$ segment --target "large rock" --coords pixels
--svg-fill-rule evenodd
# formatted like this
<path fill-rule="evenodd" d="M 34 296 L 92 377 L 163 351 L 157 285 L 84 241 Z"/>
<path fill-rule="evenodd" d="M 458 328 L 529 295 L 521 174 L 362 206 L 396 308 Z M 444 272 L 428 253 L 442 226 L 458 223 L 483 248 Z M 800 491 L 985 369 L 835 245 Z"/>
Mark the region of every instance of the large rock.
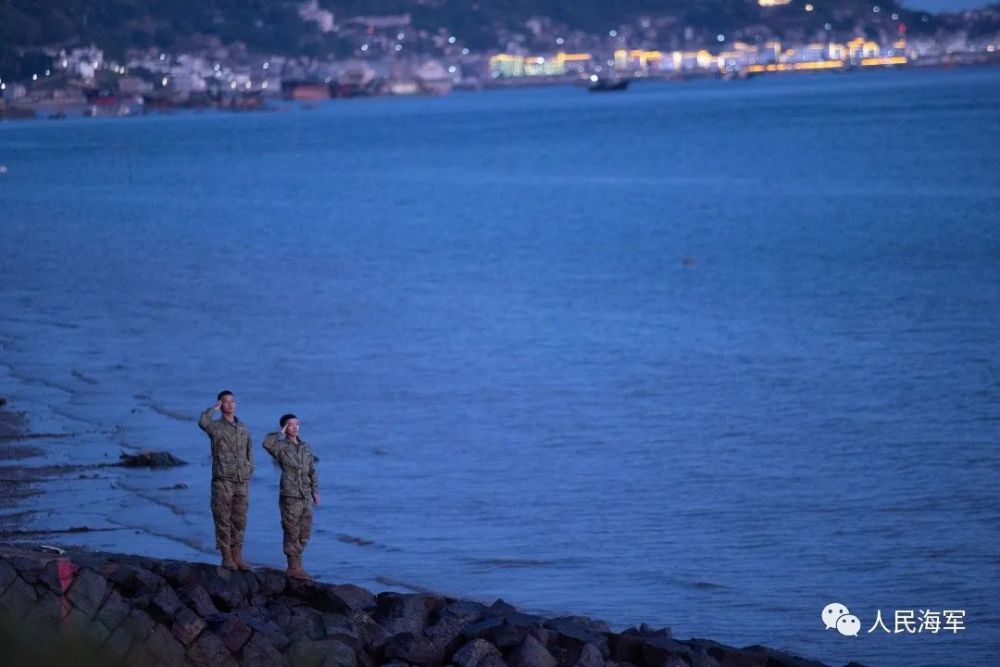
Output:
<path fill-rule="evenodd" d="M 252 577 L 220 567 L 199 567 L 198 572 L 198 580 L 217 608 L 223 611 L 230 611 L 241 605 L 250 596 L 250 589 L 247 579 Z"/>
<path fill-rule="evenodd" d="M 236 615 L 229 617 L 222 625 L 216 633 L 228 650 L 232 653 L 237 653 L 251 637 L 252 631 L 250 627 Z"/>
<path fill-rule="evenodd" d="M 348 617 L 340 614 L 328 614 L 323 614 L 323 619 L 325 634 L 326 638 L 335 639 L 347 645 L 357 652 L 364 648 L 364 643 L 357 633 L 353 625 Z"/>
<path fill-rule="evenodd" d="M 743 648 L 744 651 L 763 654 L 768 657 L 767 667 L 827 667 L 824 663 L 803 658 L 758 645 Z"/>
<path fill-rule="evenodd" d="M 452 658 L 452 662 L 459 667 L 497 667 L 503 663 L 502 655 L 494 645 L 482 639 L 475 639 L 468 642 L 457 651 Z"/>
<path fill-rule="evenodd" d="M 377 595 L 377 609 L 374 615 L 375 620 L 381 625 L 392 635 L 408 632 L 418 635 L 422 633 L 431 613 L 441 606 L 443 599 L 425 594 L 404 594 L 389 592 Z"/>
<path fill-rule="evenodd" d="M 219 611 L 208 594 L 203 587 L 195 583 L 189 583 L 178 590 L 177 592 L 180 598 L 188 607 L 192 609 L 201 617 L 214 616 L 218 615 Z"/>
<path fill-rule="evenodd" d="M 166 665 L 179 665 L 183 664 L 185 648 L 172 634 L 166 627 L 158 624 L 153 630 L 146 642 L 146 647 L 155 659 Z"/>
<path fill-rule="evenodd" d="M 481 620 L 466 627 L 463 633 L 465 640 L 480 639 L 486 640 L 503 650 L 521 645 L 533 630 L 542 628 L 542 619 L 528 615 L 515 613 L 505 617 L 499 616 L 485 617 Z"/>
<path fill-rule="evenodd" d="M 547 649 L 532 636 L 527 636 L 520 646 L 513 652 L 508 661 L 511 667 L 556 667 L 558 663 L 556 659 L 551 655 Z"/>
<path fill-rule="evenodd" d="M 501 599 L 497 599 L 493 604 L 483 610 L 481 614 L 483 618 L 503 617 L 517 612 L 517 610 L 513 606 Z"/>
<path fill-rule="evenodd" d="M 28 614 L 37 600 L 37 595 L 35 589 L 18 576 L 14 580 L 0 598 L 0 620 L 11 622 L 19 620 Z"/>
<path fill-rule="evenodd" d="M 391 637 L 388 631 L 384 628 L 368 614 L 364 612 L 359 611 L 354 613 L 349 617 L 357 635 L 361 638 L 365 646 L 375 654 L 380 654 L 382 649 L 388 642 Z"/>
<path fill-rule="evenodd" d="M 193 643 L 196 639 L 206 627 L 205 621 L 189 609 L 186 608 L 179 611 L 175 617 L 172 627 L 172 633 L 183 645 L 188 646 Z"/>
<path fill-rule="evenodd" d="M 131 599 L 132 603 L 142 606 L 147 606 L 165 583 L 162 577 L 133 562 L 124 562 L 109 561 L 101 563 L 95 563 L 93 568 L 109 581 L 115 584 L 123 594 Z"/>
<path fill-rule="evenodd" d="M 242 667 L 284 667 L 289 664 L 287 658 L 276 649 L 271 642 L 261 634 L 254 634 L 243 648 L 242 655 Z"/>
<path fill-rule="evenodd" d="M 136 640 L 142 642 L 147 640 L 156 624 L 151 617 L 147 613 L 140 609 L 132 609 L 122 622 L 120 627 L 126 629 L 132 636 Z"/>
<path fill-rule="evenodd" d="M 353 611 L 351 604 L 344 600 L 333 587 L 311 581 L 288 578 L 285 591 L 287 595 L 322 612 L 346 614 Z M 356 594 L 352 590 L 349 594 Z"/>
<path fill-rule="evenodd" d="M 431 667 L 435 667 L 443 663 L 445 655 L 443 648 L 433 643 L 425 637 L 412 634 L 407 631 L 394 636 L 384 648 L 384 656 L 404 661 L 413 664 Z"/>
<path fill-rule="evenodd" d="M 169 619 L 175 616 L 179 610 L 183 608 L 184 604 L 174 590 L 170 585 L 163 585 L 153 597 L 150 604 L 151 610 L 164 619 Z"/>
<path fill-rule="evenodd" d="M 238 667 L 224 644 L 219 637 L 210 632 L 203 632 L 189 649 L 188 654 L 191 663 L 196 667 Z"/>
<path fill-rule="evenodd" d="M 103 605 L 111 590 L 106 579 L 89 568 L 82 568 L 69 590 L 67 596 L 71 603 L 87 615 L 93 617 Z"/>
<path fill-rule="evenodd" d="M 614 643 L 611 657 L 616 661 L 621 662 L 628 662 L 634 664 L 643 664 L 643 649 L 645 641 L 641 636 L 636 633 L 623 633 L 614 638 Z"/>
<path fill-rule="evenodd" d="M 649 666 L 665 664 L 669 658 L 680 658 L 689 664 L 693 664 L 695 656 L 690 645 L 664 637 L 660 637 L 644 641 L 642 647 L 642 664 Z"/>
<path fill-rule="evenodd" d="M 324 640 L 318 641 L 300 640 L 292 644 L 287 653 L 289 661 L 296 667 L 356 667 L 357 659 L 354 651 L 344 644 L 336 640 Z"/>
<path fill-rule="evenodd" d="M 44 592 L 32 606 L 19 625 L 37 631 L 50 631 L 56 628 L 62 619 L 71 607 L 63 602 L 56 594 L 49 590 L 43 588 Z"/>
<path fill-rule="evenodd" d="M 746 651 L 710 640 L 704 639 L 692 639 L 686 642 L 696 653 L 696 662 L 699 654 L 704 654 L 718 662 L 721 667 L 768 667 L 770 658 L 764 653 Z"/>
<path fill-rule="evenodd" d="M 594 643 L 587 643 L 582 648 L 579 656 L 573 667 L 604 667 L 605 661 L 599 648 Z"/>
<path fill-rule="evenodd" d="M 456 618 L 467 624 L 470 624 L 477 621 L 483 616 L 487 609 L 485 605 L 472 601 L 465 601 L 459 600 L 446 605 L 441 609 L 439 613 L 442 618 L 448 616 Z"/>
<path fill-rule="evenodd" d="M 558 643 L 568 652 L 570 663 L 576 662 L 583 647 L 587 643 L 595 645 L 604 657 L 610 657 L 610 650 L 606 634 L 610 632 L 606 623 L 579 616 L 572 616 L 552 619 L 544 623 L 546 628 L 556 633 L 559 637 Z"/>
<path fill-rule="evenodd" d="M 117 590 L 112 590 L 104 604 L 94 618 L 101 623 L 110 631 L 116 630 L 128 614 L 130 610 L 129 606 L 118 592 Z"/>
<path fill-rule="evenodd" d="M 5 559 L 0 558 L 0 595 L 2 595 L 14 580 L 18 577 L 16 569 Z"/>
<path fill-rule="evenodd" d="M 327 590 L 345 604 L 346 604 L 351 611 L 359 610 L 370 611 L 376 608 L 377 604 L 376 597 L 369 591 L 359 586 L 348 584 L 340 584 L 324 586 Z"/>
<path fill-rule="evenodd" d="M 464 640 L 463 634 L 466 624 L 462 618 L 444 613 L 438 621 L 425 629 L 424 635 L 442 654 L 451 655 L 460 647 Z"/>
<path fill-rule="evenodd" d="M 114 631 L 110 635 L 101 648 L 109 657 L 123 659 L 129 651 L 134 641 L 130 632 L 125 628 L 120 626 Z"/>
<path fill-rule="evenodd" d="M 125 467 L 148 467 L 153 468 L 172 467 L 186 465 L 187 463 L 168 452 L 152 451 L 143 451 L 136 454 L 131 454 L 121 453 L 119 461 L 117 465 Z"/>
<path fill-rule="evenodd" d="M 284 628 L 275 621 L 270 610 L 265 607 L 251 607 L 238 610 L 233 613 L 256 633 L 265 635 L 270 642 L 279 650 L 283 650 L 290 642 L 288 634 Z M 286 607 L 280 606 L 280 609 L 287 613 L 282 617 L 286 622 L 292 617 Z"/>
<path fill-rule="evenodd" d="M 286 577 L 284 573 L 274 569 L 266 568 L 262 568 L 253 572 L 258 584 L 259 593 L 266 596 L 271 596 L 280 594 L 284 592 L 286 585 Z"/>
<path fill-rule="evenodd" d="M 34 584 L 38 583 L 44 566 L 44 562 L 34 557 L 26 556 L 20 553 L 13 553 L 2 556 L 18 573 L 21 578 L 27 583 Z"/>
<path fill-rule="evenodd" d="M 39 575 L 39 581 L 44 584 L 53 592 L 60 595 L 65 593 L 73 583 L 79 571 L 80 567 L 67 558 L 59 558 L 51 560 L 44 565 Z"/>
<path fill-rule="evenodd" d="M 292 608 L 292 614 L 286 625 L 287 634 L 293 640 L 303 637 L 312 640 L 323 639 L 326 634 L 325 623 L 322 614 L 313 608 L 306 607 Z"/>

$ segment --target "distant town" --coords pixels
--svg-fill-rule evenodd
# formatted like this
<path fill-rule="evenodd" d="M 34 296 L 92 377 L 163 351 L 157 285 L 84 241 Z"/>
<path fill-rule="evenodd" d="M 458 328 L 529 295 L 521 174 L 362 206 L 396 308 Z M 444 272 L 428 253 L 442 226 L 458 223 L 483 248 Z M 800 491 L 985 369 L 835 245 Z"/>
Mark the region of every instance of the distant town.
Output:
<path fill-rule="evenodd" d="M 453 90 L 576 83 L 593 90 L 619 90 L 638 79 L 682 80 L 701 77 L 739 79 L 785 72 L 848 71 L 892 67 L 931 67 L 1000 63 L 1000 31 L 955 31 L 914 35 L 898 12 L 876 17 L 878 23 L 835 28 L 830 22 L 792 42 L 779 40 L 767 28 L 750 26 L 730 34 L 712 34 L 651 17 L 609 29 L 603 36 L 568 29 L 546 18 L 531 18 L 521 31 L 497 35 L 505 49 L 474 50 L 446 29 L 430 31 L 416 27 L 410 14 L 347 17 L 340 19 L 313 0 L 297 6 L 300 21 L 349 45 L 350 55 L 270 55 L 255 53 L 242 44 L 204 43 L 183 52 L 153 47 L 127 50 L 124 57 L 110 57 L 98 44 L 43 49 L 30 76 L 24 68 L 16 78 L 0 74 L 0 118 L 62 118 L 73 115 L 126 116 L 181 108 L 215 108 L 239 111 L 264 109 L 277 98 L 313 102 L 330 99 L 380 95 L 444 95 Z M 761 7 L 783 7 L 793 0 L 756 0 Z M 996 24 L 999 8 L 980 11 Z M 813 4 L 800 4 L 801 12 L 814 12 Z M 882 10 L 874 3 L 873 15 Z"/>

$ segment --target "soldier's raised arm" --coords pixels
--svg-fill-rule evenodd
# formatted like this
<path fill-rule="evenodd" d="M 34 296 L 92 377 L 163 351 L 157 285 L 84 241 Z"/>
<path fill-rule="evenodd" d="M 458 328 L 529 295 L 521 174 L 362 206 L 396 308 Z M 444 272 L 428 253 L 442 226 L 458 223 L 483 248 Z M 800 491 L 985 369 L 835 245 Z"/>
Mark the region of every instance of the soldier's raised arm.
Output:
<path fill-rule="evenodd" d="M 268 433 L 263 440 L 263 447 L 272 457 L 280 462 L 280 450 L 277 444 L 278 438 L 281 432 L 276 432 Z"/>
<path fill-rule="evenodd" d="M 204 411 L 201 415 L 199 421 L 199 427 L 208 434 L 213 434 L 216 428 L 216 422 L 212 418 L 213 413 L 221 409 L 221 400 L 217 400 L 215 404 Z"/>

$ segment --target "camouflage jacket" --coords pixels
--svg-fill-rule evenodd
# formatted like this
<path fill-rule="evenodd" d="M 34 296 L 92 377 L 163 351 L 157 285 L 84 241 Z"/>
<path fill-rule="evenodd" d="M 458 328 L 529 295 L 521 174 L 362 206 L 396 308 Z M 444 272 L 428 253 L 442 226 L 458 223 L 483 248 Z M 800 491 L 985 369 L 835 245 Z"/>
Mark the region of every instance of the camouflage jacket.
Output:
<path fill-rule="evenodd" d="M 202 412 L 198 426 L 209 435 L 211 442 L 213 479 L 219 479 L 244 482 L 249 481 L 254 469 L 254 464 L 250 431 L 245 423 L 237 419 L 231 424 L 223 418 L 212 420 L 213 407 Z"/>
<path fill-rule="evenodd" d="M 315 458 L 308 443 L 300 438 L 297 444 L 289 440 L 280 431 L 266 435 L 263 444 L 264 449 L 274 458 L 281 468 L 280 495 L 301 498 L 310 499 L 313 493 L 318 491 L 318 481 L 315 463 Z"/>

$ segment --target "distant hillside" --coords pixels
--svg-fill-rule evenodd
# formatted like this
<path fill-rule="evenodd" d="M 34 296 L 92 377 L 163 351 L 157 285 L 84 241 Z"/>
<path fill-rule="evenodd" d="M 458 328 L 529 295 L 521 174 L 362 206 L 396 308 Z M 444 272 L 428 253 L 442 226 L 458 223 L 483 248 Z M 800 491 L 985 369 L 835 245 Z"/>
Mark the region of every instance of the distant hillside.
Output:
<path fill-rule="evenodd" d="M 223 44 L 243 42 L 251 51 L 312 54 L 340 49 L 335 35 L 322 35 L 313 23 L 302 22 L 297 13 L 299 2 L 281 0 L 0 0 L 0 51 L 26 47 L 79 45 L 94 43 L 115 54 L 129 47 L 178 47 L 195 40 L 216 39 Z M 723 32 L 761 24 L 780 34 L 786 30 L 815 31 L 828 22 L 843 28 L 874 20 L 871 0 L 815 0 L 816 10 L 804 12 L 805 0 L 793 0 L 791 4 L 780 8 L 760 8 L 756 0 L 516 0 L 320 0 L 320 6 L 333 12 L 336 18 L 363 15 L 411 13 L 415 26 L 432 31 L 443 28 L 461 37 L 464 44 L 477 49 L 497 48 L 499 33 L 522 31 L 530 17 L 547 17 L 560 26 L 601 35 L 611 28 L 646 17 L 675 17 L 676 25 Z M 897 12 L 916 23 L 916 13 L 901 9 L 895 0 L 879 0 L 883 14 Z"/>

